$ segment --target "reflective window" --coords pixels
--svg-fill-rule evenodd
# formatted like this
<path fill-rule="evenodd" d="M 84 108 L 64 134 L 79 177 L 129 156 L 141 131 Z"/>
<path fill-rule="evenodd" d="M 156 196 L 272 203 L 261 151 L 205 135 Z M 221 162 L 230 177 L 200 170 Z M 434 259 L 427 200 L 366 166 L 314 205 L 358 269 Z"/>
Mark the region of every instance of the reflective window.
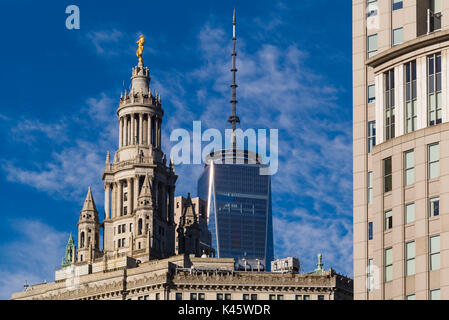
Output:
<path fill-rule="evenodd" d="M 384 172 L 384 192 L 390 192 L 392 189 L 392 158 L 390 157 L 386 159 L 385 158 L 383 162 Z"/>
<path fill-rule="evenodd" d="M 405 170 L 404 175 L 405 173 L 405 184 L 406 186 L 414 184 L 415 180 L 414 171 L 414 152 L 415 151 L 411 150 L 404 153 L 404 159 L 405 165 L 404 163 Z"/>
<path fill-rule="evenodd" d="M 392 38 L 393 42 L 392 45 L 395 46 L 401 44 L 403 41 L 403 27 L 395 29 L 392 32 Z"/>
<path fill-rule="evenodd" d="M 406 133 L 414 132 L 417 128 L 417 82 L 416 61 L 412 61 L 404 65 L 405 71 L 405 102 L 406 122 L 405 127 Z"/>
<path fill-rule="evenodd" d="M 391 248 L 385 250 L 385 282 L 388 282 L 393 280 L 393 249 Z"/>
<path fill-rule="evenodd" d="M 438 235 L 439 236 L 434 236 L 430 237 L 430 241 L 429 242 L 430 246 L 429 250 L 430 254 L 430 270 L 436 270 L 440 269 L 440 236 Z"/>
<path fill-rule="evenodd" d="M 376 123 L 375 121 L 371 121 L 369 122 L 368 123 L 368 152 L 369 154 L 372 150 L 372 149 L 376 144 Z"/>
<path fill-rule="evenodd" d="M 377 34 L 372 35 L 368 36 L 367 41 L 367 54 L 368 58 L 370 58 L 377 54 Z"/>
<path fill-rule="evenodd" d="M 435 54 L 428 57 L 428 118 L 428 125 L 430 126 L 438 124 L 442 122 L 442 81 L 441 54 Z"/>
<path fill-rule="evenodd" d="M 392 210 L 390 210 L 385 212 L 385 230 L 388 230 L 392 229 L 393 225 L 393 219 Z"/>
<path fill-rule="evenodd" d="M 429 213 L 430 217 L 434 217 L 439 216 L 439 202 L 440 198 L 438 197 L 434 197 L 436 198 L 431 198 L 429 201 Z"/>
<path fill-rule="evenodd" d="M 370 204 L 372 203 L 373 191 L 373 172 L 371 171 L 369 172 L 368 173 L 368 182 L 367 180 L 368 188 L 368 194 L 367 196 L 368 204 Z"/>
<path fill-rule="evenodd" d="M 415 207 L 414 203 L 410 203 L 405 206 L 405 222 L 406 224 L 414 222 L 415 218 Z"/>
<path fill-rule="evenodd" d="M 439 300 L 441 299 L 440 294 L 440 289 L 435 289 L 437 290 L 431 290 L 430 293 L 430 300 Z"/>
<path fill-rule="evenodd" d="M 395 137 L 395 89 L 394 70 L 392 69 L 384 74 L 385 88 L 384 96 L 385 96 L 384 116 L 385 120 L 385 139 L 387 140 L 391 139 Z"/>
<path fill-rule="evenodd" d="M 406 276 L 414 275 L 415 273 L 415 242 L 414 241 L 406 243 Z"/>
<path fill-rule="evenodd" d="M 369 17 L 376 16 L 378 13 L 378 5 L 377 0 L 367 0 L 367 17 Z"/>
<path fill-rule="evenodd" d="M 393 0 L 392 7 L 393 10 L 398 10 L 403 8 L 403 1 L 401 0 Z"/>
<path fill-rule="evenodd" d="M 439 165 L 439 144 L 432 144 L 434 145 L 429 145 L 428 150 L 429 171 L 429 179 L 433 179 L 439 177 L 440 172 Z"/>
<path fill-rule="evenodd" d="M 368 103 L 373 103 L 375 100 L 375 85 L 369 85 L 368 88 L 367 92 L 368 94 Z"/>

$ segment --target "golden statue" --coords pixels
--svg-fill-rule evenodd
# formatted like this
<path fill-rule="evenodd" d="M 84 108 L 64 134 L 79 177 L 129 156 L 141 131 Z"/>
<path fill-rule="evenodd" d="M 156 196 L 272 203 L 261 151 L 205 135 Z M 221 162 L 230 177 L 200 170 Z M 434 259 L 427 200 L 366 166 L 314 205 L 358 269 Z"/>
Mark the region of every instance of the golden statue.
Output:
<path fill-rule="evenodd" d="M 138 41 L 136 43 L 138 44 L 138 48 L 136 54 L 139 59 L 139 63 L 143 63 L 143 59 L 142 57 L 145 41 L 145 39 L 143 35 L 140 35 L 140 37 Z"/>

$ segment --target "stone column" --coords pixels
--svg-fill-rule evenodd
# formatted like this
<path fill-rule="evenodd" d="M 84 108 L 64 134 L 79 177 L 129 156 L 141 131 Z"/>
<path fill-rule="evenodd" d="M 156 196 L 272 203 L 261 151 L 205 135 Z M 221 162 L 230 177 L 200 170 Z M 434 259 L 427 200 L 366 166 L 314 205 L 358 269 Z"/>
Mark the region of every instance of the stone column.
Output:
<path fill-rule="evenodd" d="M 167 188 L 165 184 L 162 184 L 162 189 L 161 187 L 162 195 L 162 217 L 166 222 L 167 220 Z"/>
<path fill-rule="evenodd" d="M 134 143 L 134 114 L 130 114 L 130 145 L 133 145 Z"/>
<path fill-rule="evenodd" d="M 108 220 L 110 217 L 110 194 L 111 192 L 110 183 L 107 182 L 105 185 L 105 201 L 104 205 L 105 213 L 105 220 Z"/>
<path fill-rule="evenodd" d="M 119 120 L 119 148 L 123 147 L 122 146 L 122 117 L 120 117 Z"/>
<path fill-rule="evenodd" d="M 170 186 L 169 189 L 169 201 L 168 218 L 168 222 L 172 223 L 174 219 L 174 192 L 175 188 L 174 186 Z"/>
<path fill-rule="evenodd" d="M 133 193 L 134 197 L 133 199 L 135 206 L 136 207 L 137 207 L 139 192 L 139 177 L 141 176 L 137 176 L 132 180 L 134 180 L 134 184 L 133 188 L 134 192 Z"/>
<path fill-rule="evenodd" d="M 161 129 L 162 121 L 163 120 L 159 119 L 158 124 L 158 147 L 161 148 Z"/>
<path fill-rule="evenodd" d="M 147 144 L 150 145 L 152 144 L 151 137 L 152 123 L 151 125 L 152 121 L 152 119 L 150 114 L 148 114 L 148 127 L 147 125 L 148 133 Z"/>
<path fill-rule="evenodd" d="M 130 138 L 130 127 L 129 123 L 128 116 L 126 116 L 126 122 L 125 120 L 126 126 L 126 146 L 128 146 L 130 141 L 129 136 Z"/>
<path fill-rule="evenodd" d="M 115 183 L 112 183 L 111 185 L 112 189 L 111 196 L 112 200 L 111 198 L 111 218 L 117 217 L 116 216 L 116 210 L 117 198 L 116 194 L 117 192 L 117 188 Z"/>
<path fill-rule="evenodd" d="M 157 210 L 160 212 L 159 193 L 159 184 L 158 180 L 154 179 L 153 185 L 153 189 L 154 195 L 153 197 L 156 205 Z"/>
<path fill-rule="evenodd" d="M 158 129 L 159 125 L 158 120 L 159 119 L 155 118 L 155 122 L 154 135 L 154 144 L 157 149 L 158 147 Z"/>
<path fill-rule="evenodd" d="M 132 179 L 131 178 L 127 178 L 128 190 L 128 197 L 129 209 L 129 213 L 132 214 L 134 208 L 133 197 Z"/>
<path fill-rule="evenodd" d="M 117 217 L 122 215 L 123 209 L 122 210 L 123 200 L 122 202 L 123 196 L 123 185 L 121 181 L 119 180 L 117 183 Z"/>
<path fill-rule="evenodd" d="M 140 113 L 139 116 L 139 136 L 138 140 L 139 144 L 143 144 L 143 114 Z"/>

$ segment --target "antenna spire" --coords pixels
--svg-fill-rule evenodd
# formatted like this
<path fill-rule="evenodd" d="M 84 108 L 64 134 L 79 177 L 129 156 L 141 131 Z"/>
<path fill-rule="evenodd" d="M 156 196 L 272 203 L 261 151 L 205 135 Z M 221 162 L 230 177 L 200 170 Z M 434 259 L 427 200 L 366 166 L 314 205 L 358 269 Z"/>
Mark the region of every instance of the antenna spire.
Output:
<path fill-rule="evenodd" d="M 232 125 L 231 147 L 234 151 L 236 148 L 236 139 L 235 132 L 237 123 L 240 123 L 240 119 L 236 114 L 236 104 L 238 103 L 236 95 L 236 88 L 238 87 L 236 83 L 236 74 L 237 70 L 236 65 L 236 58 L 237 54 L 236 49 L 236 13 L 234 7 L 233 20 L 233 39 L 232 37 L 233 42 L 232 63 L 232 67 L 231 71 L 233 76 L 232 84 L 230 85 L 232 89 L 232 96 L 231 101 L 232 109 L 232 113 L 228 120 Z"/>

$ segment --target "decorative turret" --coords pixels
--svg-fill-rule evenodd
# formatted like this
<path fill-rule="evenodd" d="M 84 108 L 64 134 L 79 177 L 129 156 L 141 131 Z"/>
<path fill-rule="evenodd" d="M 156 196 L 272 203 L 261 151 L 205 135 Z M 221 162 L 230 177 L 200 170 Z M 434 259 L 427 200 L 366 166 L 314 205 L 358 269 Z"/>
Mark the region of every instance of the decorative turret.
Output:
<path fill-rule="evenodd" d="M 62 259 L 62 263 L 61 267 L 63 268 L 71 265 L 74 259 L 75 251 L 75 247 L 73 237 L 71 232 L 66 246 L 66 252 L 64 258 Z"/>
<path fill-rule="evenodd" d="M 146 175 L 145 178 L 144 182 L 141 189 L 138 199 L 138 207 L 151 207 L 153 206 L 152 195 L 152 187 L 150 183 L 150 180 L 148 175 Z"/>
<path fill-rule="evenodd" d="M 80 213 L 80 216 L 78 224 L 78 243 L 79 247 L 78 252 L 78 262 L 83 262 L 87 259 L 91 260 L 95 258 L 100 250 L 99 247 L 99 241 L 100 225 L 98 216 L 98 212 L 91 191 L 90 185 L 86 196 L 83 207 Z"/>
<path fill-rule="evenodd" d="M 177 230 L 178 236 L 178 253 L 195 254 L 198 258 L 201 254 L 200 249 L 201 228 L 198 222 L 197 215 L 195 211 L 195 207 L 192 202 L 191 197 L 189 192 L 185 204 L 182 214 L 180 218 Z"/>

